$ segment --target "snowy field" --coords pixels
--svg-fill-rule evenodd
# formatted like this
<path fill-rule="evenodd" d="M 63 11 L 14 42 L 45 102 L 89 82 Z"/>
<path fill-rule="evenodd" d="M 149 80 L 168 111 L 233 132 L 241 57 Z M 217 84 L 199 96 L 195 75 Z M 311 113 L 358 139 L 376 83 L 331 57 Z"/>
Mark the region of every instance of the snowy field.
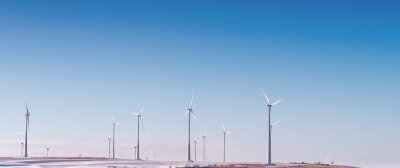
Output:
<path fill-rule="evenodd" d="M 80 168 L 88 167 L 93 168 L 169 168 L 182 167 L 186 165 L 186 163 L 181 162 L 172 162 L 164 161 L 166 162 L 150 161 L 145 161 L 123 160 L 118 160 L 120 159 L 115 160 L 99 158 L 31 158 L 27 159 L 17 158 L 0 158 L 0 167 L 15 167 L 22 168 L 27 167 L 34 168 L 32 167 L 53 168 L 65 168 L 69 167 Z"/>
<path fill-rule="evenodd" d="M 0 158 L 0 167 L 9 168 L 73 168 L 139 168 L 181 168 L 186 166 L 190 167 L 213 166 L 213 167 L 226 168 L 230 167 L 263 168 L 267 167 L 264 163 L 221 163 L 217 163 L 191 162 L 169 161 L 157 161 L 143 160 L 139 161 L 133 160 L 116 159 L 96 158 Z M 267 166 L 271 168 L 295 167 L 300 168 L 353 168 L 355 167 L 326 165 L 328 166 L 320 165 L 301 165 L 285 163 L 278 163 L 274 166 Z"/>

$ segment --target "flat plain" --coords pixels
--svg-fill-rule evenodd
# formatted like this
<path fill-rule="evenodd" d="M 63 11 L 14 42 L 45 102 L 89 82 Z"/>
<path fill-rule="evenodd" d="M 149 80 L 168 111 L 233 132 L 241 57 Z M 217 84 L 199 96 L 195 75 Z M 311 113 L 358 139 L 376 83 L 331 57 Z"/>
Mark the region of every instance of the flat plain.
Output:
<path fill-rule="evenodd" d="M 276 163 L 276 165 L 270 166 L 265 165 L 265 163 L 258 162 L 250 163 L 242 163 L 236 162 L 228 163 L 214 162 L 210 163 L 198 162 L 170 161 L 133 160 L 121 159 L 93 158 L 71 158 L 65 157 L 43 158 L 20 158 L 4 157 L 0 159 L 0 167 L 15 167 L 22 168 L 27 167 L 35 168 L 33 167 L 50 168 L 66 168 L 70 167 L 79 168 L 181 168 L 192 167 L 215 168 L 289 168 L 293 167 L 300 168 L 357 168 L 352 166 L 330 165 L 303 164 L 285 163 Z"/>

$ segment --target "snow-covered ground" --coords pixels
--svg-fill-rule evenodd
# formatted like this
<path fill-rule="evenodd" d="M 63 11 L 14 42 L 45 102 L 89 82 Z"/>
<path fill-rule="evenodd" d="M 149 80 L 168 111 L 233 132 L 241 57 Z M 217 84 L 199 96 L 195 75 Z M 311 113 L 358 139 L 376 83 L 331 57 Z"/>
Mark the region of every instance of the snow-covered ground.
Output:
<path fill-rule="evenodd" d="M 2 158 L 0 161 L 0 167 L 13 167 L 22 168 L 29 167 L 34 168 L 32 167 L 53 168 L 65 168 L 69 167 L 80 168 L 88 167 L 93 168 L 168 168 L 183 167 L 187 163 L 181 162 L 172 162 L 164 161 L 166 162 L 156 161 L 143 161 L 125 160 L 121 160 L 117 159 L 115 160 L 99 158 L 30 158 L 26 159 L 18 158 Z"/>

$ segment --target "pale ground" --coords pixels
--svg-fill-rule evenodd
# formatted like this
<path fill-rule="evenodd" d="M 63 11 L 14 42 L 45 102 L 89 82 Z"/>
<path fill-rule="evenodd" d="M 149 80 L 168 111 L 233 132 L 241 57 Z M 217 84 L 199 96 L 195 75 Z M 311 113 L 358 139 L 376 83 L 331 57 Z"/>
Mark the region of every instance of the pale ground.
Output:
<path fill-rule="evenodd" d="M 199 167 L 232 168 L 283 168 L 287 167 L 308 168 L 353 168 L 355 167 L 343 166 L 336 166 L 306 165 L 301 165 L 285 163 L 279 163 L 275 166 L 266 166 L 265 163 L 206 163 L 200 162 L 194 163 L 194 162 L 166 161 L 150 161 L 144 160 L 140 161 L 130 160 L 117 159 L 95 158 L 0 158 L 0 167 L 27 168 L 68 168 L 72 167 L 77 168 L 170 168 L 190 166 L 191 167 Z"/>

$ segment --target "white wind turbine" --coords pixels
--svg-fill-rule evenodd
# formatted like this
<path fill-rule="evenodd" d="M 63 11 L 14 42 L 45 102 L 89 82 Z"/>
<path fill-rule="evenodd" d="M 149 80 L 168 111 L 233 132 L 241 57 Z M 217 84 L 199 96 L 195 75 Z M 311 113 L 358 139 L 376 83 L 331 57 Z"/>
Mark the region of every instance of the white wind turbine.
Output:
<path fill-rule="evenodd" d="M 25 139 L 25 152 L 24 156 L 27 157 L 28 157 L 28 135 L 29 127 L 30 113 L 28 109 L 27 102 L 26 105 L 26 115 L 25 113 L 26 119 L 26 124 Z"/>
<path fill-rule="evenodd" d="M 140 131 L 140 123 L 141 123 L 143 131 L 145 131 L 144 129 L 144 125 L 142 119 L 142 114 L 144 110 L 145 106 L 146 105 L 143 105 L 140 111 L 140 113 L 130 113 L 132 114 L 136 116 L 137 116 L 137 123 L 138 121 L 137 130 L 137 146 L 135 147 L 137 151 L 138 152 L 134 151 L 138 154 L 136 154 L 137 158 L 135 159 L 140 160 L 140 142 L 139 144 L 140 137 L 139 139 L 140 135 L 139 133 Z"/>
<path fill-rule="evenodd" d="M 226 160 L 225 157 L 226 159 L 225 155 L 226 157 L 226 134 L 229 134 L 233 132 L 231 132 L 226 130 L 224 125 L 222 121 L 221 120 L 221 124 L 223 129 L 223 138 L 224 142 L 223 153 L 223 162 L 227 161 Z"/>
<path fill-rule="evenodd" d="M 206 133 L 202 136 L 203 146 L 203 162 L 205 162 L 206 149 L 207 137 Z"/>
<path fill-rule="evenodd" d="M 113 121 L 112 126 L 113 124 L 113 159 L 115 159 L 115 129 L 116 125 L 119 125 L 121 123 L 116 122 L 115 118 L 113 113 L 112 112 L 112 117 Z"/>
<path fill-rule="evenodd" d="M 193 161 L 191 159 L 191 150 L 190 152 L 191 146 L 190 148 L 191 140 L 191 116 L 193 116 L 193 118 L 197 120 L 197 118 L 193 111 L 192 107 L 193 103 L 194 94 L 194 90 L 192 91 L 192 95 L 191 99 L 190 104 L 187 109 L 187 112 L 184 113 L 184 115 L 188 114 L 188 160 L 189 162 Z"/>
<path fill-rule="evenodd" d="M 197 138 L 194 138 L 195 152 L 194 150 L 195 154 L 195 162 L 197 162 L 197 144 L 198 142 Z"/>
<path fill-rule="evenodd" d="M 272 160 L 271 151 L 271 127 L 272 129 L 271 120 L 271 110 L 272 106 L 276 105 L 277 104 L 283 100 L 283 98 L 273 103 L 270 103 L 270 101 L 267 95 L 264 90 L 261 90 L 261 91 L 263 94 L 267 102 L 268 112 L 268 127 L 269 125 L 268 130 L 269 130 L 268 133 L 268 165 L 272 165 L 272 161 L 271 158 Z"/>

